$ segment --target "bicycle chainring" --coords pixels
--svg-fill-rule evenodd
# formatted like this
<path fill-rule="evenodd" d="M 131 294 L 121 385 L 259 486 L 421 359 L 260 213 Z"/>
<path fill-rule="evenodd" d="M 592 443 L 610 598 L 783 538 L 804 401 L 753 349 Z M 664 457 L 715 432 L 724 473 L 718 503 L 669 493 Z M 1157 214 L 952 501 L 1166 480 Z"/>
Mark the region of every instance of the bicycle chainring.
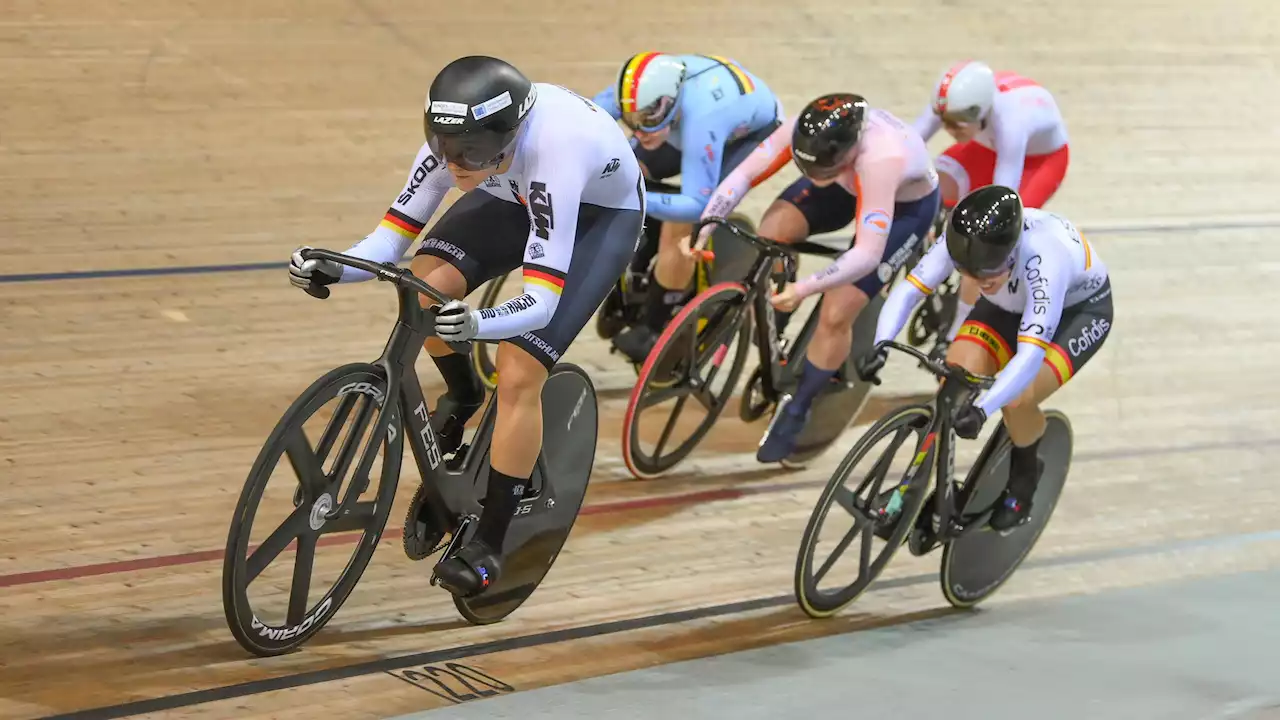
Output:
<path fill-rule="evenodd" d="M 407 510 L 403 532 L 403 546 L 406 556 L 410 559 L 416 561 L 424 559 L 441 550 L 447 543 L 446 537 L 450 532 L 450 528 L 441 527 L 432 519 L 433 513 L 427 511 L 426 504 L 428 500 L 423 484 L 420 484 Z"/>

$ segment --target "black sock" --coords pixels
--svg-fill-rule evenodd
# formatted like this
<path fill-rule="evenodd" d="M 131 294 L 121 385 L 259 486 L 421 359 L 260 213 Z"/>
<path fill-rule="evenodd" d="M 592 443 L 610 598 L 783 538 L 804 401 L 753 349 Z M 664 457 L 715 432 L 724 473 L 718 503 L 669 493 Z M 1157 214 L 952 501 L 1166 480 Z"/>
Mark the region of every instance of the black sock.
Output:
<path fill-rule="evenodd" d="M 1029 500 L 1034 493 L 1038 478 L 1038 447 L 1040 440 L 1038 439 L 1030 445 L 1022 447 L 1013 444 L 1010 455 L 1010 476 L 1009 489 L 1017 497 L 1023 500 Z"/>
<path fill-rule="evenodd" d="M 835 374 L 836 370 L 826 370 L 818 368 L 806 358 L 803 362 L 801 374 L 797 388 L 791 402 L 787 407 L 787 411 L 797 414 L 807 411 L 816 397 Z"/>
<path fill-rule="evenodd" d="M 645 312 L 645 324 L 656 333 L 660 333 L 665 327 L 672 315 L 671 308 L 674 303 L 670 302 L 670 296 L 678 296 L 678 292 L 665 288 L 653 277 L 647 289 Z"/>
<path fill-rule="evenodd" d="M 455 402 L 465 405 L 478 405 L 484 402 L 484 388 L 478 375 L 472 367 L 470 356 L 459 353 L 451 353 L 443 356 L 432 356 L 433 361 L 440 372 L 446 384 L 448 394 Z"/>
<path fill-rule="evenodd" d="M 517 508 L 526 491 L 527 478 L 518 478 L 501 473 L 490 467 L 484 506 L 475 537 L 483 541 L 496 551 L 501 552 L 507 531 Z"/>

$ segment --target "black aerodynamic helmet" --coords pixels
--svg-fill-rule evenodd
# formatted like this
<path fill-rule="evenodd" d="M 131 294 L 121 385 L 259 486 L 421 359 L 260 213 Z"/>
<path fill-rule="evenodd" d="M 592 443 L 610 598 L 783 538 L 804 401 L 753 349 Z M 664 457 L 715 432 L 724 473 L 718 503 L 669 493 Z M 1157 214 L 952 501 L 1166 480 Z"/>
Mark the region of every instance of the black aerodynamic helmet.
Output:
<path fill-rule="evenodd" d="M 508 154 L 517 132 L 536 100 L 536 88 L 521 72 L 507 62 L 489 56 L 467 56 L 451 62 L 440 71 L 431 84 L 424 111 L 424 132 L 432 152 L 446 161 L 472 171 L 497 167 Z"/>
<path fill-rule="evenodd" d="M 1008 270 L 1022 232 L 1023 224 L 1023 204 L 1017 192 L 1005 186 L 989 185 L 973 191 L 959 201 L 950 215 L 945 236 L 947 249 L 955 266 L 964 273 L 976 277 L 991 277 Z"/>
<path fill-rule="evenodd" d="M 851 93 L 836 93 L 821 96 L 807 104 L 799 114 L 792 136 L 792 156 L 804 176 L 816 179 L 828 179 L 837 176 L 849 160 L 859 142 L 868 111 L 868 103 L 862 96 Z"/>

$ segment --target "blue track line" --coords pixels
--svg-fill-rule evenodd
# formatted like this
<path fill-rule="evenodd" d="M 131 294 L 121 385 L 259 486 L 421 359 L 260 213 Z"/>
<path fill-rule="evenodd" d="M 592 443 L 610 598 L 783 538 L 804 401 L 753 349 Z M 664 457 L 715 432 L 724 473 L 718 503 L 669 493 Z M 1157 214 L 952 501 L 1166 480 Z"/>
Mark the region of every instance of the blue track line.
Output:
<path fill-rule="evenodd" d="M 286 269 L 287 261 L 231 264 L 117 269 L 0 275 L 0 284 L 14 283 L 160 276 L 213 274 Z M 1185 233 L 1229 229 L 1260 229 L 1280 227 L 1280 222 L 1273 220 L 1243 220 L 1239 221 L 1225 221 L 1191 225 L 1153 224 L 1144 226 L 1126 227 L 1119 225 L 1101 225 L 1083 229 L 1086 233 L 1096 236 L 1125 234 L 1170 233 L 1180 234 Z M 835 242 L 845 243 L 845 238 L 832 235 L 828 238 Z M 814 241 L 820 241 L 822 237 L 814 237 Z"/>

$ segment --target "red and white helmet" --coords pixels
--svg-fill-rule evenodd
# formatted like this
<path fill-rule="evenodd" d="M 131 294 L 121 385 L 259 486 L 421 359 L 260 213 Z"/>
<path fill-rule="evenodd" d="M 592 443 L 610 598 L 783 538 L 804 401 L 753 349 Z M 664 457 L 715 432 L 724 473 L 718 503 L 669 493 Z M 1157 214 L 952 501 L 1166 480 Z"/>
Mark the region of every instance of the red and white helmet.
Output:
<path fill-rule="evenodd" d="M 934 92 L 932 106 L 935 114 L 955 122 L 976 123 L 988 116 L 998 90 L 994 72 L 987 64 L 977 61 L 964 61 L 954 65 L 946 71 L 939 81 Z"/>

